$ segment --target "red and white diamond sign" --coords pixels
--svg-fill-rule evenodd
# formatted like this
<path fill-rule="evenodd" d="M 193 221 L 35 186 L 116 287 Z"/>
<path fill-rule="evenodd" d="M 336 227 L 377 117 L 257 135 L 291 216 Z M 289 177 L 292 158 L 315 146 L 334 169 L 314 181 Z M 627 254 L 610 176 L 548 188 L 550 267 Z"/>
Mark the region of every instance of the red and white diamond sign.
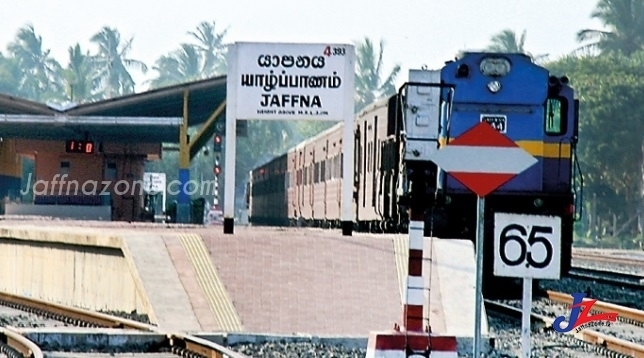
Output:
<path fill-rule="evenodd" d="M 521 148 L 507 137 L 496 130 L 486 122 L 480 122 L 444 147 L 431 155 L 430 160 L 440 167 L 480 197 L 484 197 L 520 173 L 537 163 L 537 159 Z"/>

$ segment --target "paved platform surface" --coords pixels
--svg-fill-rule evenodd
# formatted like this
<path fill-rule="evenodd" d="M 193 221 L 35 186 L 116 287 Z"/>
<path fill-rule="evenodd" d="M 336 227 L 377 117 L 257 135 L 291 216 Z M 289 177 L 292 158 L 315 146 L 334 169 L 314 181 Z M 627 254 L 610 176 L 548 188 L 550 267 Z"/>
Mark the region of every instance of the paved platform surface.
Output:
<path fill-rule="evenodd" d="M 235 235 L 224 235 L 221 227 L 133 223 L 61 221 L 44 221 L 42 225 L 52 226 L 104 228 L 111 235 L 127 235 L 126 244 L 158 320 L 169 328 L 180 328 L 189 332 L 227 331 L 284 334 L 340 335 L 365 337 L 373 330 L 389 330 L 402 319 L 402 298 L 407 272 L 407 235 L 355 234 L 350 237 L 342 236 L 338 230 L 254 227 L 235 227 Z M 474 253 L 471 243 L 448 240 L 431 240 L 426 237 L 424 270 L 427 288 L 426 298 L 430 303 L 426 314 L 434 332 L 467 337 L 473 333 L 474 285 Z M 487 325 L 483 324 L 483 333 L 487 334 Z M 11 222 L 0 220 L 0 226 Z"/>
<path fill-rule="evenodd" d="M 358 234 L 352 237 L 343 237 L 339 233 L 316 230 L 283 230 L 267 228 L 237 228 L 235 235 L 223 235 L 217 232 L 203 233 L 204 240 L 211 253 L 211 257 L 239 313 L 245 330 L 253 332 L 364 335 L 376 327 L 383 329 L 391 328 L 402 317 L 392 240 L 382 237 Z"/>
<path fill-rule="evenodd" d="M 161 236 L 149 234 L 144 236 L 132 235 L 125 238 L 124 243 L 135 267 L 136 272 L 144 287 L 146 294 L 154 313 L 153 319 L 160 328 L 175 331 L 181 330 L 194 331 L 202 329 L 192 309 L 188 295 L 185 291 Z"/>

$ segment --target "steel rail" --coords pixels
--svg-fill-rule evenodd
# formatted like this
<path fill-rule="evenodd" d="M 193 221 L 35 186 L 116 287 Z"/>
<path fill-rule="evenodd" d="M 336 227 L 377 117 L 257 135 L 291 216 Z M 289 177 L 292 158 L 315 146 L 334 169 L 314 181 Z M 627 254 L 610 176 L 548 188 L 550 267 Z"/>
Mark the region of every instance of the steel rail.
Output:
<path fill-rule="evenodd" d="M 635 289 L 644 289 L 644 276 L 598 269 L 593 269 L 581 267 L 574 267 L 574 265 L 566 275 L 566 277 L 583 280 L 591 280 L 597 282 L 609 284 L 615 286 L 620 286 Z"/>
<path fill-rule="evenodd" d="M 631 258 L 626 258 L 610 255 L 602 255 L 598 253 L 590 253 L 586 252 L 582 253 L 578 252 L 572 252 L 572 259 L 599 262 L 603 262 L 619 264 L 635 266 L 644 266 L 644 260 Z"/>
<path fill-rule="evenodd" d="M 618 313 L 618 317 L 640 323 L 644 323 L 644 311 L 639 310 L 614 304 L 603 301 L 597 300 L 592 307 L 592 311 L 603 312 L 614 312 Z M 546 297 L 552 301 L 567 304 L 572 304 L 573 300 L 570 294 L 554 291 L 547 290 L 546 293 Z"/>
<path fill-rule="evenodd" d="M 644 358 L 644 346 L 588 329 L 585 329 L 579 332 L 572 331 L 561 334 L 565 334 L 592 345 L 603 351 L 610 356 L 614 352 L 636 358 Z M 522 316 L 522 309 L 485 299 L 486 309 L 493 312 L 497 312 L 511 317 L 520 319 Z M 546 316 L 531 313 L 531 322 L 541 324 L 548 328 L 552 328 L 554 319 Z"/>
<path fill-rule="evenodd" d="M 44 356 L 40 348 L 33 342 L 27 338 L 17 333 L 7 329 L 0 327 L 0 339 L 1 343 L 7 345 L 12 349 L 26 358 L 43 358 Z"/>
<path fill-rule="evenodd" d="M 156 326 L 128 319 L 74 307 L 71 307 L 42 300 L 8 293 L 0 291 L 0 304 L 9 306 L 66 321 L 79 322 L 98 327 L 115 328 L 152 332 L 166 335 L 171 349 L 174 353 L 184 356 L 215 358 L 250 358 L 247 356 L 233 351 L 225 347 L 210 341 L 181 332 L 168 332 Z M 42 358 L 41 354 L 32 358 Z M 20 335 L 14 332 L 10 332 L 14 335 Z"/>
<path fill-rule="evenodd" d="M 63 305 L 42 300 L 4 292 L 0 292 L 0 303 L 11 307 L 11 306 L 29 311 L 65 321 L 73 323 L 83 323 L 87 325 L 99 327 L 111 328 L 132 329 L 151 332 L 155 330 L 155 326 L 128 319 L 68 306 Z"/>

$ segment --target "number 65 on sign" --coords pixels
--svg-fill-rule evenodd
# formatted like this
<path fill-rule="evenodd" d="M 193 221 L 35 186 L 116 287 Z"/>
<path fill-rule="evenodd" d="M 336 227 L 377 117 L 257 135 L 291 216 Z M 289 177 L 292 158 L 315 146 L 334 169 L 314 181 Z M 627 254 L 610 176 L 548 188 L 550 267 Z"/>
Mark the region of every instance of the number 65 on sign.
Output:
<path fill-rule="evenodd" d="M 528 278 L 559 279 L 560 275 L 561 237 L 561 218 L 556 216 L 548 216 L 502 213 L 495 213 L 494 222 L 494 276 Z"/>

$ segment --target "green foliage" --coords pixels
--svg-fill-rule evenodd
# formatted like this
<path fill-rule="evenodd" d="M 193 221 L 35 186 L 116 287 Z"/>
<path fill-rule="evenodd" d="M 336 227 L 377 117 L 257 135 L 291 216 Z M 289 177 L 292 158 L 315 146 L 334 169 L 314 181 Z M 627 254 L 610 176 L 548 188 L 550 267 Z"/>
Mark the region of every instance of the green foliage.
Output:
<path fill-rule="evenodd" d="M 380 41 L 377 52 L 371 38 L 365 37 L 362 42 L 356 44 L 356 75 L 355 80 L 356 90 L 355 111 L 358 112 L 368 105 L 379 99 L 396 93 L 395 82 L 401 68 L 400 65 L 395 65 L 386 77 L 383 78 L 383 62 L 384 40 Z"/>
<path fill-rule="evenodd" d="M 540 62 L 546 60 L 548 56 L 547 54 L 535 55 L 532 54 L 525 49 L 526 34 L 526 30 L 523 31 L 520 36 L 517 36 L 516 32 L 510 29 L 505 29 L 491 37 L 490 44 L 487 48 L 487 50 L 493 52 L 516 53 L 521 53 L 529 56 L 536 62 Z"/>
<path fill-rule="evenodd" d="M 133 37 L 123 42 L 122 43 L 120 33 L 116 29 L 108 27 L 103 27 L 98 33 L 91 37 L 91 42 L 97 45 L 99 49 L 95 59 L 100 65 L 100 69 L 99 77 L 107 98 L 110 98 L 125 94 L 134 93 L 135 87 L 135 83 L 127 68 L 136 68 L 145 73 L 147 70 L 147 65 L 138 60 L 128 58 L 127 56 L 132 48 Z"/>
<path fill-rule="evenodd" d="M 14 73 L 16 82 L 12 84 L 21 94 L 31 99 L 38 101 L 42 101 L 52 98 L 56 98 L 58 93 L 60 93 L 60 76 L 61 68 L 57 61 L 51 57 L 50 50 L 43 49 L 42 44 L 42 37 L 37 35 L 33 26 L 29 25 L 18 30 L 15 40 L 9 44 L 7 48 L 12 60 L 19 67 L 9 68 L 12 72 L 18 70 Z"/>
<path fill-rule="evenodd" d="M 603 53 L 612 52 L 619 52 L 629 55 L 644 48 L 644 3 L 640 0 L 599 0 L 595 9 L 590 17 L 600 20 L 608 30 L 584 29 L 578 32 L 577 37 L 579 42 L 588 42 L 583 48 L 598 49 Z"/>
<path fill-rule="evenodd" d="M 65 98 L 72 102 L 79 103 L 95 100 L 101 97 L 99 89 L 100 83 L 99 75 L 100 69 L 95 60 L 88 52 L 84 52 L 78 43 L 68 49 L 69 61 L 67 68 L 64 69 L 62 74 L 65 85 Z"/>
<path fill-rule="evenodd" d="M 513 30 L 505 29 L 500 32 L 494 35 L 491 39 L 491 43 L 488 49 L 489 51 L 498 52 L 525 53 L 525 48 L 524 48 L 526 36 L 526 30 L 523 31 L 520 37 L 517 37 L 517 35 Z"/>
<path fill-rule="evenodd" d="M 599 56 L 567 56 L 546 66 L 555 74 L 568 76 L 580 99 L 580 135 L 578 151 L 585 177 L 585 197 L 589 198 L 596 194 L 597 214 L 601 217 L 608 217 L 615 213 L 622 223 L 633 215 L 641 206 L 642 174 L 642 151 L 644 123 L 644 75 L 644 53 L 640 52 L 628 57 L 616 53 Z"/>
<path fill-rule="evenodd" d="M 217 32 L 215 22 L 202 22 L 197 26 L 196 31 L 187 32 L 196 43 L 184 43 L 180 45 L 180 48 L 166 55 L 161 56 L 155 63 L 154 70 L 158 72 L 158 76 L 150 82 L 150 87 L 155 88 L 221 75 L 226 73 L 227 65 L 225 54 L 226 54 L 226 48 L 225 37 L 227 29 L 221 32 Z"/>

